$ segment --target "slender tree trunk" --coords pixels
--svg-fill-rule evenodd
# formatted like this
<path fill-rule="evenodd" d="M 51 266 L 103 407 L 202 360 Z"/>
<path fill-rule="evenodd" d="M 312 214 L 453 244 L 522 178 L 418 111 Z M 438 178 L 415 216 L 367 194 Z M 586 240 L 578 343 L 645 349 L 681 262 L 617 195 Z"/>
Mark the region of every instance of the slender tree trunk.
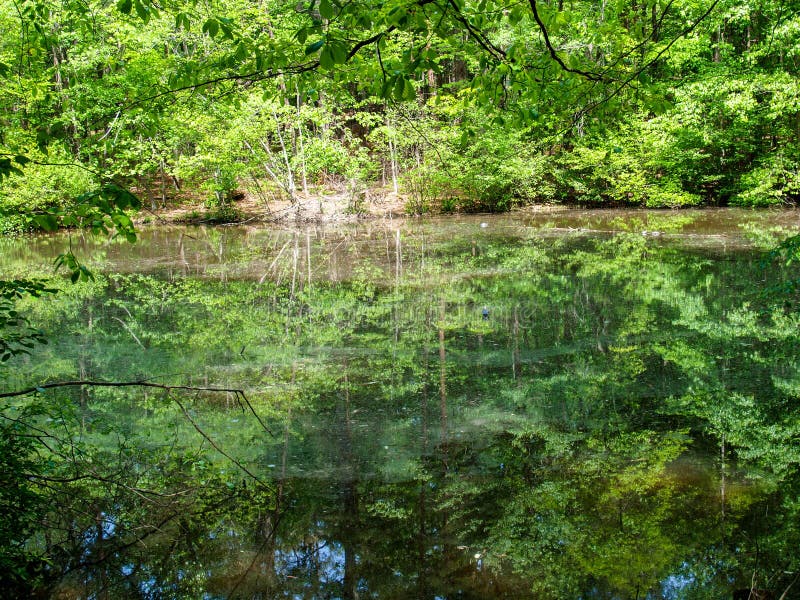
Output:
<path fill-rule="evenodd" d="M 277 128 L 276 129 L 283 156 L 285 166 L 287 173 L 287 188 L 292 202 L 295 202 L 296 187 L 294 175 L 289 156 L 284 142 L 284 138 L 281 131 L 282 127 L 276 116 L 275 116 Z"/>
<path fill-rule="evenodd" d="M 726 513 L 726 441 L 724 433 L 721 440 L 720 459 L 720 503 L 721 517 L 723 528 L 723 535 L 724 533 L 724 525 Z"/>
<path fill-rule="evenodd" d="M 303 126 L 301 115 L 301 98 L 299 88 L 296 83 L 297 123 L 297 128 L 300 152 L 302 185 L 303 193 L 307 195 L 308 191 L 306 163 L 304 143 Z M 320 206 L 320 213 L 321 209 L 321 203 Z"/>
<path fill-rule="evenodd" d="M 358 527 L 358 495 L 357 488 L 358 480 L 353 449 L 353 432 L 347 360 L 344 366 L 345 430 L 343 454 L 344 462 L 348 470 L 344 483 L 344 529 L 342 537 L 342 543 L 345 555 L 344 567 L 343 596 L 344 600 L 356 600 L 358 576 L 356 558 L 356 543 Z"/>
<path fill-rule="evenodd" d="M 292 278 L 290 297 L 294 301 L 296 287 L 298 266 L 299 254 L 299 241 L 297 233 L 294 233 L 293 265 Z"/>
<path fill-rule="evenodd" d="M 160 161 L 160 168 L 161 190 L 161 209 L 166 208 L 167 202 L 167 195 L 166 188 L 167 190 L 166 178 L 167 180 L 166 171 L 166 167 L 165 163 L 162 158 Z"/>
<path fill-rule="evenodd" d="M 512 337 L 513 335 L 512 360 L 512 376 L 514 380 L 517 380 L 519 360 L 519 329 L 518 306 L 515 305 L 513 314 Z"/>
<path fill-rule="evenodd" d="M 391 121 L 387 116 L 387 123 L 386 121 L 388 143 L 390 155 L 391 174 L 392 178 L 393 190 L 396 195 L 399 191 L 398 180 L 398 174 L 396 148 L 394 142 L 394 128 Z"/>
<path fill-rule="evenodd" d="M 723 42 L 724 38 L 724 34 L 722 26 L 718 26 L 716 31 L 713 37 L 713 46 L 712 61 L 718 64 L 721 60 L 721 46 Z"/>
<path fill-rule="evenodd" d="M 312 284 L 312 252 L 310 230 L 308 227 L 306 230 L 306 246 L 307 268 L 307 286 L 310 291 Z"/>
<path fill-rule="evenodd" d="M 396 292 L 399 291 L 400 276 L 402 269 L 402 258 L 401 235 L 399 227 L 396 231 L 395 252 L 395 282 Z"/>
<path fill-rule="evenodd" d="M 439 343 L 439 351 L 440 373 L 439 383 L 440 405 L 440 417 L 441 439 L 442 447 L 445 448 L 448 440 L 447 423 L 447 402 L 446 379 L 446 358 L 445 335 L 444 327 L 446 312 L 446 304 L 443 295 L 440 300 L 439 323 L 438 335 Z"/>

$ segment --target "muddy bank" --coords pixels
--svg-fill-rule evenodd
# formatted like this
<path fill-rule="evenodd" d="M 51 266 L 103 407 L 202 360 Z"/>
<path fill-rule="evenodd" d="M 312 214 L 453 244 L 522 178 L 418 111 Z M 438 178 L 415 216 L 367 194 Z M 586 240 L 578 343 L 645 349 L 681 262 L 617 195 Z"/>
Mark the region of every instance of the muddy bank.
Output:
<path fill-rule="evenodd" d="M 351 194 L 339 193 L 298 195 L 293 202 L 286 200 L 277 200 L 266 203 L 248 195 L 223 207 L 208 207 L 202 202 L 184 203 L 177 207 L 154 210 L 143 208 L 134 221 L 138 224 L 158 223 L 169 224 L 221 224 L 272 223 L 354 222 L 363 219 L 395 219 L 407 216 L 405 196 L 380 189 L 366 192 L 353 199 Z"/>

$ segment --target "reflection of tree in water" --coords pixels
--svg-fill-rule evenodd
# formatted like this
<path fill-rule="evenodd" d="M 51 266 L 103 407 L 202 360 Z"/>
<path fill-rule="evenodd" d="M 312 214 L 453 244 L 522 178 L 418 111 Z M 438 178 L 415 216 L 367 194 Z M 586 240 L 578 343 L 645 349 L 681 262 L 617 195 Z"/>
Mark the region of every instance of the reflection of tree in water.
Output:
<path fill-rule="evenodd" d="M 304 236 L 305 260 L 276 238 L 266 250 L 267 275 L 258 286 L 230 277 L 123 276 L 66 293 L 37 314 L 42 327 L 52 330 L 53 343 L 14 376 L 41 379 L 42 363 L 54 379 L 65 378 L 73 367 L 62 359 L 76 343 L 98 374 L 181 373 L 243 387 L 276 435 L 269 436 L 232 405 L 209 398 L 184 399 L 200 426 L 245 464 L 272 481 L 269 491 L 255 485 L 208 447 L 166 403 L 106 390 L 84 399 L 85 432 L 94 435 L 102 421 L 110 432 L 123 430 L 129 452 L 121 463 L 117 436 L 95 437 L 93 445 L 117 483 L 72 485 L 67 492 L 39 489 L 62 509 L 47 519 L 68 534 L 42 533 L 61 587 L 133 596 L 140 592 L 187 598 L 203 590 L 227 597 L 269 597 L 287 589 L 303 597 L 517 597 L 719 598 L 751 583 L 782 593 L 791 582 L 798 560 L 786 549 L 798 547 L 797 413 L 796 319 L 792 314 L 760 312 L 749 294 L 759 269 L 747 254 L 716 256 L 665 246 L 635 234 L 604 238 L 453 238 L 423 247 L 412 234 L 389 251 L 392 236 L 376 236 L 378 245 L 354 238 L 314 241 L 337 252 L 312 259 L 311 235 Z M 85 328 L 91 313 L 92 331 L 77 342 L 57 331 Z M 336 258 L 336 285 L 317 273 Z M 147 503 L 136 496 L 145 485 L 162 495 Z"/>

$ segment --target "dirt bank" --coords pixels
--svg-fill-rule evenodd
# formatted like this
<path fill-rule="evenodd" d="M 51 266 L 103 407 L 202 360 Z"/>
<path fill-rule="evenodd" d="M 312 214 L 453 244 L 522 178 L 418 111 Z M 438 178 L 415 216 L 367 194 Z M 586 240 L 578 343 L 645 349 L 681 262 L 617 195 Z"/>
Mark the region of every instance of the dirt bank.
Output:
<path fill-rule="evenodd" d="M 167 224 L 192 223 L 232 223 L 274 222 L 279 223 L 331 222 L 349 222 L 367 218 L 379 218 L 392 219 L 406 216 L 404 197 L 386 189 L 374 189 L 364 192 L 354 199 L 350 194 L 340 193 L 314 194 L 298 194 L 294 202 L 283 200 L 264 202 L 249 195 L 224 207 L 207 207 L 201 202 L 188 202 L 172 208 L 154 210 L 143 209 L 135 220 L 138 224 L 158 222 Z"/>

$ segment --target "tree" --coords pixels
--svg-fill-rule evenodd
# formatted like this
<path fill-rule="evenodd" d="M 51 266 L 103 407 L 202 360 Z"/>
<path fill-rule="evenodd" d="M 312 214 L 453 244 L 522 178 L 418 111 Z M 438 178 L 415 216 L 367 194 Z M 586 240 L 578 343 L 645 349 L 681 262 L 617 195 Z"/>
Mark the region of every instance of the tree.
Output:
<path fill-rule="evenodd" d="M 534 136 L 581 133 L 599 119 L 616 117 L 621 111 L 658 104 L 666 89 L 652 81 L 677 41 L 693 34 L 718 4 L 680 6 L 680 16 L 672 4 L 595 6 L 587 3 L 557 4 L 415 0 L 340 4 L 326 0 L 301 7 L 280 2 L 261 3 L 259 10 L 230 1 L 208 7 L 209 12 L 182 4 L 158 7 L 147 1 L 121 1 L 112 7 L 26 5 L 22 13 L 4 12 L 7 24 L 21 35 L 5 42 L 2 59 L 6 121 L 14 134 L 4 139 L 2 174 L 13 174 L 30 162 L 52 162 L 34 150 L 62 153 L 92 170 L 99 182 L 112 180 L 125 186 L 135 185 L 149 196 L 160 186 L 163 203 L 167 178 L 174 175 L 176 158 L 195 155 L 195 148 L 182 148 L 172 136 L 168 150 L 154 133 L 180 129 L 196 111 L 208 112 L 208 102 L 223 104 L 253 86 L 287 103 L 324 105 L 347 94 L 359 100 L 377 99 L 397 103 L 449 96 L 498 115 L 492 126 L 528 128 Z M 237 161 L 226 157 L 224 165 L 210 169 L 217 180 Z M 32 93 L 19 95 L 20 86 Z"/>

